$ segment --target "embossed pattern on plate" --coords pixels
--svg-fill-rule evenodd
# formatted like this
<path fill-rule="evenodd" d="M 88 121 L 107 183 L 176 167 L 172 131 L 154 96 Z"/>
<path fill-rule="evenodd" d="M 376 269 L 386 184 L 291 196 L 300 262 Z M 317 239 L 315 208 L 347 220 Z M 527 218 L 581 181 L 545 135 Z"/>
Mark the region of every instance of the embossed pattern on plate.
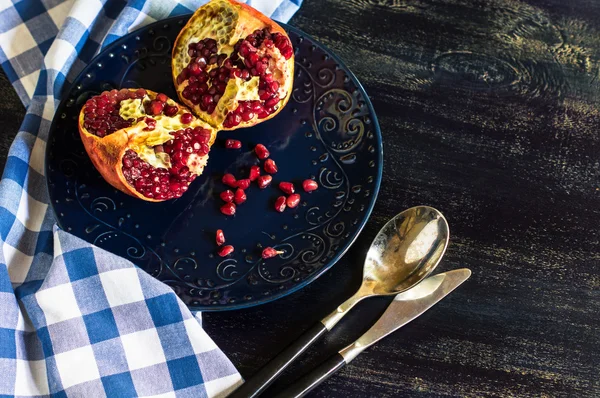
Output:
<path fill-rule="evenodd" d="M 220 133 L 211 152 L 208 166 L 181 199 L 160 203 L 147 203 L 118 192 L 105 182 L 90 162 L 80 141 L 76 123 L 78 112 L 87 98 L 104 90 L 125 87 L 145 87 L 177 98 L 171 83 L 170 54 L 172 43 L 189 17 L 178 17 L 152 24 L 113 43 L 94 59 L 75 81 L 59 107 L 52 126 L 46 155 L 47 179 L 52 205 L 62 228 L 104 249 L 128 259 L 152 275 L 170 285 L 189 307 L 201 310 L 220 310 L 241 308 L 274 300 L 304 287 L 332 266 L 349 247 L 364 225 L 374 205 L 382 174 L 382 141 L 378 123 L 368 97 L 352 73 L 329 51 L 297 29 L 284 25 L 296 49 L 296 77 L 292 99 L 277 117 L 252 128 Z M 267 146 L 280 169 L 270 189 L 260 190 L 254 185 L 247 191 L 248 201 L 239 207 L 237 215 L 229 218 L 220 214 L 218 193 L 225 189 L 219 179 L 225 171 L 243 177 L 251 165 L 258 163 L 251 149 L 259 142 Z M 294 181 L 301 192 L 301 182 L 308 177 L 319 181 L 320 189 L 310 194 L 302 193 L 301 206 L 281 214 L 273 211 L 273 202 L 281 193 L 276 186 L 279 181 Z M 235 254 L 225 260 L 217 256 L 213 235 L 219 228 L 224 230 L 228 242 L 236 247 Z M 279 257 L 264 261 L 260 259 L 261 247 L 272 246 L 286 252 Z M 226 150 L 222 143 L 231 136 L 241 140 L 245 146 L 239 151 Z"/>

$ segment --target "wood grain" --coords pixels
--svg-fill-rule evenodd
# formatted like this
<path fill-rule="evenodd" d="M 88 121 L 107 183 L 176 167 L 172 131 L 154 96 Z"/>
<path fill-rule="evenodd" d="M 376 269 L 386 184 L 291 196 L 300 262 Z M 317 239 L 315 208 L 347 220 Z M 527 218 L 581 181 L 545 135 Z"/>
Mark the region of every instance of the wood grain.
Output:
<path fill-rule="evenodd" d="M 440 209 L 450 221 L 452 240 L 439 271 L 462 267 L 472 268 L 473 277 L 432 310 L 367 351 L 310 395 L 317 397 L 463 396 L 468 397 L 600 397 L 600 250 L 599 164 L 600 144 L 600 3 L 591 1 L 439 0 L 307 0 L 291 23 L 333 49 L 357 75 L 372 98 L 383 131 L 385 150 L 384 181 L 373 216 L 353 248 L 333 269 L 305 289 L 275 302 L 243 311 L 204 314 L 204 326 L 246 378 L 349 295 L 359 285 L 362 260 L 369 243 L 386 220 L 407 207 L 424 203 Z M 280 379 L 273 392 L 361 335 L 386 307 L 387 298 L 362 303 L 350 316 Z M 4 100 L 0 106 L 0 156 L 5 155 L 19 118 L 16 96 L 11 94 L 5 79 L 0 84 Z"/>

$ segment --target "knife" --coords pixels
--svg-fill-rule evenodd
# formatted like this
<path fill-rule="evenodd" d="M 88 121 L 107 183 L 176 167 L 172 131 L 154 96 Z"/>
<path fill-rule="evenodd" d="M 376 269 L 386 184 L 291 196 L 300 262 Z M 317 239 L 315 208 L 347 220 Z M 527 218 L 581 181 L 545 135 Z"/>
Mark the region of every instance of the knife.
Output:
<path fill-rule="evenodd" d="M 429 277 L 414 287 L 397 295 L 377 322 L 364 334 L 360 338 L 331 357 L 315 369 L 278 394 L 276 398 L 302 397 L 324 381 L 366 349 L 413 320 L 425 312 L 459 286 L 470 277 L 471 273 L 470 269 L 459 269 Z"/>

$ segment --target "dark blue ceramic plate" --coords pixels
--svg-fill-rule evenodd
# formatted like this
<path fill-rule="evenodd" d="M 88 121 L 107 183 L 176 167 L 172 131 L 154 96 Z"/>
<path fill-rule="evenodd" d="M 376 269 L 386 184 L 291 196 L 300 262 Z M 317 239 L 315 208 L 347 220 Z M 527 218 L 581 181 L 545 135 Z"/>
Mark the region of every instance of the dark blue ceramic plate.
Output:
<path fill-rule="evenodd" d="M 88 159 L 80 140 L 76 123 L 78 112 L 88 98 L 104 90 L 125 87 L 142 87 L 176 97 L 171 78 L 170 57 L 172 43 L 189 17 L 178 17 L 152 24 L 117 41 L 96 57 L 77 79 L 59 107 L 51 130 L 47 154 L 47 177 L 51 201 L 60 227 L 102 248 L 128 259 L 152 275 L 170 285 L 189 307 L 202 310 L 238 309 L 271 301 L 302 288 L 333 266 L 349 247 L 364 226 L 374 206 L 382 175 L 382 139 L 376 116 L 368 97 L 353 74 L 327 49 L 297 29 L 286 26 L 296 50 L 296 74 L 293 97 L 276 118 L 252 128 L 220 133 L 211 153 L 208 166 L 181 199 L 160 203 L 148 203 L 128 196 L 114 189 L 104 181 Z M 226 171 L 243 176 L 257 160 L 251 150 L 257 142 L 268 147 L 279 168 L 271 188 L 260 191 L 254 184 L 247 192 L 248 201 L 239 207 L 236 217 L 226 217 L 219 212 L 220 200 L 217 194 L 225 189 L 219 179 Z M 280 194 L 276 184 L 281 181 L 300 182 L 307 178 L 315 178 L 321 187 L 311 194 L 303 193 L 300 207 L 281 214 L 273 210 L 273 202 Z M 215 255 L 215 230 L 224 229 L 227 241 L 237 249 L 231 258 L 223 259 Z M 260 257 L 261 247 L 272 246 L 285 251 L 285 255 L 263 262 Z M 224 149 L 222 142 L 232 136 L 244 142 L 243 149 L 236 151 Z"/>

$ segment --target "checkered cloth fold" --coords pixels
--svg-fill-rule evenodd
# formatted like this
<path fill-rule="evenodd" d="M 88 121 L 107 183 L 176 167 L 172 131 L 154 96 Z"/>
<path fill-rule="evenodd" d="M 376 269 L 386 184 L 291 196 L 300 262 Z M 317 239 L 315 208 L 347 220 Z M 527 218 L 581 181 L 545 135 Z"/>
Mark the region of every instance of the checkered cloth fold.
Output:
<path fill-rule="evenodd" d="M 204 397 L 223 396 L 241 382 L 240 374 L 202 329 L 199 314 L 191 314 L 169 287 L 154 279 L 128 261 L 96 247 L 56 227 L 45 186 L 44 160 L 48 131 L 62 92 L 101 48 L 123 35 L 149 23 L 172 16 L 188 13 L 203 4 L 205 0 L 0 0 L 0 63 L 27 108 L 25 120 L 10 150 L 0 188 L 0 396 L 80 396 L 84 397 L 119 396 Z M 287 21 L 298 9 L 302 0 L 248 0 L 249 4 L 278 20 Z"/>

